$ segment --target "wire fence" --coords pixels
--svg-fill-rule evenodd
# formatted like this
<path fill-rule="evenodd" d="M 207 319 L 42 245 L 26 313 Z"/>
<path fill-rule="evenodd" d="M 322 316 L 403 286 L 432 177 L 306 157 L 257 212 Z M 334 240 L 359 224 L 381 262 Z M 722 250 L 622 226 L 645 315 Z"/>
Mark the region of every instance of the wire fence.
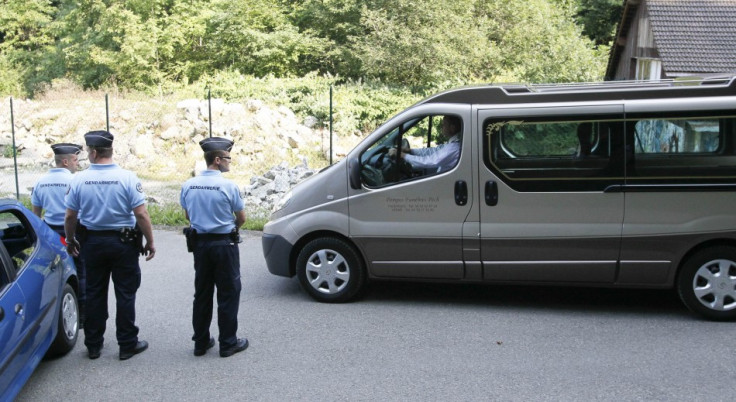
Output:
<path fill-rule="evenodd" d="M 15 186 L 15 195 L 16 199 L 20 200 L 20 193 L 18 171 L 18 149 L 16 141 L 16 128 L 14 103 L 13 97 L 9 97 L 9 106 L 11 137 L 11 144 L 9 150 L 6 148 L 3 153 L 5 157 L 12 156 L 13 160 L 13 167 Z M 329 164 L 333 165 L 333 86 L 331 84 L 329 90 Z M 212 138 L 213 132 L 212 100 L 210 87 L 206 87 L 206 98 L 208 106 L 208 136 Z M 105 93 L 104 97 L 105 111 L 105 127 L 108 132 L 110 131 L 110 103 L 109 94 Z"/>

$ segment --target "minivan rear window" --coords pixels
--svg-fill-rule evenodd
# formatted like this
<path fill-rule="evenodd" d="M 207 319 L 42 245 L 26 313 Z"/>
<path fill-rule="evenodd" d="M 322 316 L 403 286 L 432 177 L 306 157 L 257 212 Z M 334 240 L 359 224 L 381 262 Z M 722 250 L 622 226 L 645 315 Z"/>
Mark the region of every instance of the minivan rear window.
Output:
<path fill-rule="evenodd" d="M 714 153 L 719 150 L 721 141 L 721 126 L 719 118 L 696 119 L 684 118 L 674 118 L 670 119 L 641 119 L 634 124 L 635 136 L 635 152 L 646 154 L 679 153 Z"/>
<path fill-rule="evenodd" d="M 736 181 L 736 116 L 696 115 L 691 113 L 691 116 L 651 116 L 641 115 L 627 122 L 627 131 L 631 132 L 630 136 L 633 147 L 628 165 L 627 176 L 636 184 L 658 183 L 665 182 L 669 184 L 685 184 L 715 181 L 722 183 L 730 183 Z"/>

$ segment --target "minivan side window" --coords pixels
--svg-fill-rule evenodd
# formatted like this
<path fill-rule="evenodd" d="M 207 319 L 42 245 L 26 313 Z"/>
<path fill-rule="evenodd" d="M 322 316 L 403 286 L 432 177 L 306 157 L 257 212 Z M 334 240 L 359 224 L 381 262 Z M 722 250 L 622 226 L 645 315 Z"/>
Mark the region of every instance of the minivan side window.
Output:
<path fill-rule="evenodd" d="M 462 120 L 459 116 L 449 115 L 429 115 L 408 120 L 402 123 L 370 145 L 360 156 L 361 174 L 361 183 L 368 187 L 380 187 L 418 178 L 442 173 L 451 170 L 457 165 L 461 151 L 462 125 Z"/>
<path fill-rule="evenodd" d="M 702 115 L 683 116 L 679 114 L 674 116 L 649 116 L 643 115 L 627 121 L 627 129 L 632 137 L 631 141 L 634 145 L 631 160 L 629 164 L 628 175 L 636 184 L 665 181 L 670 184 L 700 182 L 712 179 L 722 182 L 727 178 L 729 182 L 736 181 L 736 116 Z"/>
<path fill-rule="evenodd" d="M 518 191 L 601 191 L 612 184 L 620 183 L 623 179 L 623 163 L 620 157 L 622 146 L 621 142 L 623 125 L 622 119 L 598 120 L 574 120 L 569 118 L 557 119 L 531 119 L 527 120 L 493 119 L 486 120 L 483 125 L 484 149 L 484 161 L 487 167 L 495 173 L 511 187 Z"/>

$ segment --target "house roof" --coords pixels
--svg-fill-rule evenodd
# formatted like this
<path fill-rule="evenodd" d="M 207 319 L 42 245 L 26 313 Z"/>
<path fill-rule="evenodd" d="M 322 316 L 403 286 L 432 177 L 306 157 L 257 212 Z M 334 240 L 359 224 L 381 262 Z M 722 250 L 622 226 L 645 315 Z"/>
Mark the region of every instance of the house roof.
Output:
<path fill-rule="evenodd" d="M 736 0 L 626 0 L 624 13 L 618 31 L 618 37 L 629 35 L 627 31 L 636 13 L 632 11 L 638 6 L 646 7 L 656 46 L 661 58 L 664 71 L 669 76 L 698 73 L 736 72 Z M 613 47 L 606 77 L 611 78 L 623 47 L 619 44 Z"/>

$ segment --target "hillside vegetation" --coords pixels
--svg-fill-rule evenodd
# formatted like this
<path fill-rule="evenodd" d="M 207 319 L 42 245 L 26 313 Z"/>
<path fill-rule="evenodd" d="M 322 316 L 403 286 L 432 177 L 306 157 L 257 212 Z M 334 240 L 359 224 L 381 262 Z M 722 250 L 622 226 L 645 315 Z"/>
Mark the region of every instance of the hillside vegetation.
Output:
<path fill-rule="evenodd" d="M 140 0 L 0 0 L 0 94 L 32 95 L 59 78 L 68 78 L 85 88 L 113 87 L 139 90 L 162 95 L 192 83 L 208 84 L 222 72 L 258 77 L 302 77 L 311 73 L 339 77 L 339 81 L 367 80 L 425 90 L 475 82 L 504 81 L 551 82 L 599 80 L 622 1 L 616 0 Z"/>
<path fill-rule="evenodd" d="M 105 127 L 104 94 L 111 94 L 111 129 L 115 134 L 138 137 L 131 149 L 153 146 L 145 153 L 171 155 L 195 149 L 193 140 L 202 136 L 201 127 L 183 140 L 170 141 L 163 132 L 172 124 L 166 116 L 177 115 L 177 103 L 185 99 L 206 100 L 208 95 L 223 102 L 244 105 L 251 101 L 263 102 L 269 109 L 288 108 L 299 123 L 309 120 L 317 123 L 309 127 L 323 137 L 330 118 L 330 88 L 333 88 L 333 131 L 348 147 L 397 112 L 429 94 L 452 87 L 481 82 L 549 82 L 596 81 L 602 77 L 609 50 L 609 45 L 621 9 L 621 0 L 95 0 L 0 0 L 0 94 L 6 100 L 0 109 L 3 156 L 9 156 L 9 97 L 32 99 L 15 113 L 34 111 L 34 118 L 17 119 L 33 147 L 63 139 L 80 139 L 81 131 Z M 312 167 L 326 164 L 323 147 L 289 154 L 288 162 L 308 158 Z M 255 175 L 267 170 L 269 161 L 281 161 L 283 149 L 263 150 L 267 153 L 247 175 Z M 166 168 L 167 162 L 146 161 L 139 168 L 182 176 L 181 165 Z M 225 127 L 215 135 L 231 135 L 233 127 Z M 269 130 L 254 131 L 268 137 Z"/>

